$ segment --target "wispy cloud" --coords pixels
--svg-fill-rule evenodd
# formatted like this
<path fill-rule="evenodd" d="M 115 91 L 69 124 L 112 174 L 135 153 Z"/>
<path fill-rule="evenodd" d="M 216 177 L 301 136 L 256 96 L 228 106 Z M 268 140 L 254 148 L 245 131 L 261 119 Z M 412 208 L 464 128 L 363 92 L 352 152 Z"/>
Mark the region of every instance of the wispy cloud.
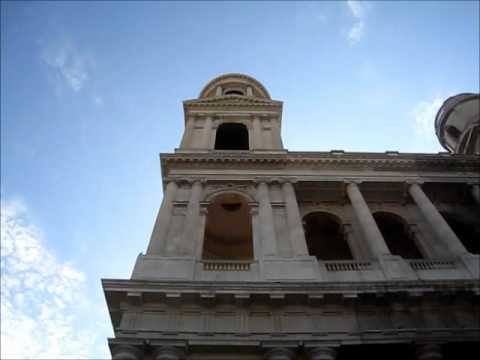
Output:
<path fill-rule="evenodd" d="M 414 130 L 416 135 L 419 136 L 430 139 L 435 138 L 434 121 L 436 115 L 439 109 L 443 102 L 444 98 L 437 97 L 433 99 L 428 101 L 422 101 L 417 104 L 412 111 L 413 125 Z"/>
<path fill-rule="evenodd" d="M 360 41 L 364 34 L 366 25 L 365 22 L 367 7 L 367 3 L 354 0 L 350 0 L 346 3 L 349 10 L 353 17 L 354 17 L 355 21 L 348 32 L 347 37 L 350 44 L 354 44 Z"/>
<path fill-rule="evenodd" d="M 71 41 L 63 41 L 58 44 L 51 45 L 43 49 L 42 55 L 42 59 L 54 74 L 58 78 L 66 84 L 69 88 L 75 92 L 81 91 L 85 86 L 90 77 L 93 63 L 92 57 L 86 53 L 82 53 Z"/>
<path fill-rule="evenodd" d="M 98 345 L 99 328 L 104 326 L 92 312 L 92 306 L 87 304 L 88 295 L 85 288 L 86 276 L 70 263 L 61 261 L 45 247 L 41 231 L 26 220 L 28 213 L 27 207 L 20 201 L 1 201 L 1 312 L 2 316 L 1 329 L 1 358 L 18 359 L 34 358 L 45 359 L 100 357 L 106 357 L 105 351 L 99 350 L 94 354 L 94 347 Z"/>

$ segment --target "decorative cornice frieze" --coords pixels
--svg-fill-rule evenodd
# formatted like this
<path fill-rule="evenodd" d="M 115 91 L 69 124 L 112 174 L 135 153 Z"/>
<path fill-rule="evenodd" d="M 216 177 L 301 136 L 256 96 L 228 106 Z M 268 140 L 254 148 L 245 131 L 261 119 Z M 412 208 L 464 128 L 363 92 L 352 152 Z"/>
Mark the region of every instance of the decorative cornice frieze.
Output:
<path fill-rule="evenodd" d="M 255 154 L 247 151 L 235 153 L 215 152 L 201 153 L 161 154 L 162 167 L 173 166 L 181 166 L 219 168 L 227 166 L 243 167 L 275 168 L 281 166 L 289 166 L 293 168 L 344 170 L 401 171 L 462 171 L 480 172 L 480 157 L 476 156 L 455 157 L 433 156 L 429 154 L 418 154 L 413 158 L 409 155 L 392 158 L 384 154 L 346 154 L 342 156 L 330 155 L 326 153 L 321 154 L 315 153 L 298 155 L 298 153 L 278 154 Z"/>

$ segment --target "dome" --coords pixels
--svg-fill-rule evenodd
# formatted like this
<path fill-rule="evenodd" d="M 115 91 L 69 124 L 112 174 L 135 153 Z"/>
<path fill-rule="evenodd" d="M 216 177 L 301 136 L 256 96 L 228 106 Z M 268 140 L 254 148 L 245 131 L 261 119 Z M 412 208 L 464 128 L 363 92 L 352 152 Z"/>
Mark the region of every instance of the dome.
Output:
<path fill-rule="evenodd" d="M 242 74 L 230 73 L 232 74 L 225 74 L 215 78 L 209 82 L 207 84 L 202 90 L 198 98 L 207 98 L 219 96 L 227 96 L 231 95 L 242 96 L 248 96 L 266 99 L 270 99 L 269 93 L 261 83 L 252 77 Z"/>

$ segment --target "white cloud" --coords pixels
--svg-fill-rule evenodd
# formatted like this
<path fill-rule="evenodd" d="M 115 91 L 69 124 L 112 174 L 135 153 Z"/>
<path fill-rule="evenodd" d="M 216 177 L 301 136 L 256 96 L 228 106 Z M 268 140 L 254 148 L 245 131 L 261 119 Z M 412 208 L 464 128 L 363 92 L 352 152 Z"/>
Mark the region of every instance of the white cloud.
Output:
<path fill-rule="evenodd" d="M 346 2 L 348 8 L 352 15 L 355 19 L 355 21 L 348 32 L 347 37 L 350 43 L 353 44 L 359 42 L 363 36 L 365 31 L 365 20 L 367 8 L 368 3 L 350 0 Z"/>
<path fill-rule="evenodd" d="M 413 127 L 416 135 L 419 136 L 430 139 L 435 138 L 435 134 L 434 123 L 435 117 L 439 109 L 443 102 L 443 98 L 437 97 L 429 101 L 422 101 L 417 104 L 412 111 L 413 117 Z"/>
<path fill-rule="evenodd" d="M 75 92 L 78 92 L 83 89 L 90 76 L 90 73 L 93 62 L 91 57 L 86 54 L 81 53 L 71 42 L 65 41 L 58 45 L 52 45 L 44 49 L 42 56 L 45 63 L 49 66 L 56 76 L 60 78 L 64 82 Z"/>
<path fill-rule="evenodd" d="M 51 359 L 70 358 L 74 359 L 91 357 L 100 358 L 108 357 L 106 346 L 105 329 L 109 322 L 98 319 L 105 319 L 96 306 L 90 304 L 86 286 L 86 277 L 73 264 L 61 261 L 45 247 L 41 230 L 26 221 L 27 207 L 20 201 L 1 201 L 1 316 L 1 358 L 16 359 Z"/>
<path fill-rule="evenodd" d="M 347 0 L 347 5 L 349 8 L 353 16 L 359 19 L 362 18 L 365 14 L 365 9 L 363 4 L 359 1 L 349 0 L 348 2 Z"/>

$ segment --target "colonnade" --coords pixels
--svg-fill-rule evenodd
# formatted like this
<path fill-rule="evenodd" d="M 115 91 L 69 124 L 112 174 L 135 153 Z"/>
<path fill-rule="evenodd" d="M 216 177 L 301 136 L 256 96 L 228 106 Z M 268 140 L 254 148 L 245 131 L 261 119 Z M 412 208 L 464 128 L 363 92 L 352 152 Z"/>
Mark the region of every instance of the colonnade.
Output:
<path fill-rule="evenodd" d="M 174 179 L 166 184 L 164 197 L 154 229 L 147 253 L 159 255 L 193 255 L 195 244 L 193 240 L 198 232 L 202 221 L 201 217 L 206 215 L 200 212 L 200 204 L 203 198 L 204 190 L 204 183 L 199 179 L 190 180 L 191 188 L 190 195 L 186 209 L 182 236 L 178 236 L 173 239 L 167 239 L 169 225 L 171 221 L 174 201 L 179 186 Z M 444 244 L 449 251 L 452 257 L 461 257 L 469 253 L 418 183 L 409 183 L 408 192 L 425 220 L 429 225 L 436 238 Z M 383 237 L 363 195 L 356 182 L 348 182 L 345 187 L 347 196 L 352 207 L 354 215 L 372 256 L 379 259 L 383 257 L 392 255 Z M 256 197 L 258 208 L 254 216 L 258 216 L 257 227 L 257 232 L 264 257 L 276 256 L 278 252 L 278 246 L 275 229 L 275 224 L 270 193 L 269 181 L 263 179 L 256 181 Z M 289 237 L 294 257 L 308 256 L 308 252 L 300 213 L 292 180 L 286 179 L 275 180 L 280 183 L 284 202 Z"/>
<path fill-rule="evenodd" d="M 441 344 L 435 343 L 416 344 L 414 351 L 416 360 L 440 360 L 443 358 L 442 353 Z M 160 346 L 153 349 L 151 360 L 183 360 L 187 358 L 184 350 L 178 347 L 164 346 Z M 119 345 L 114 347 L 112 353 L 113 355 L 112 360 L 144 360 L 144 352 L 138 347 L 127 345 Z M 306 359 L 311 360 L 336 360 L 338 356 L 338 352 L 337 348 L 329 346 L 317 346 L 319 347 L 306 348 L 305 351 L 307 355 Z M 265 350 L 264 357 L 265 360 L 295 360 L 297 357 L 295 348 L 278 347 Z"/>

